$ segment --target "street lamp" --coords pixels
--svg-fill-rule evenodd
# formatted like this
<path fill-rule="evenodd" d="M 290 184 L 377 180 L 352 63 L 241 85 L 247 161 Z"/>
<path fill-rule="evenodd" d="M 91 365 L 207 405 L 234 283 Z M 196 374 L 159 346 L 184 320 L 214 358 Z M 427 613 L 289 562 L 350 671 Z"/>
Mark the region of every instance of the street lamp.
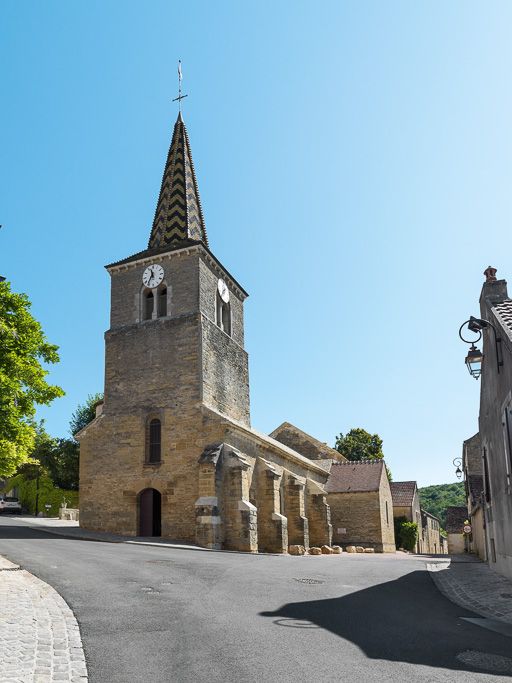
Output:
<path fill-rule="evenodd" d="M 490 328 L 493 332 L 496 352 L 497 372 L 500 373 L 500 368 L 503 364 L 501 345 L 502 340 L 498 335 L 496 328 L 490 321 L 484 319 L 480 319 L 470 316 L 469 320 L 464 322 L 459 329 L 459 336 L 465 343 L 472 344 L 465 360 L 469 372 L 476 380 L 480 377 L 482 369 L 482 363 L 484 356 L 476 347 L 475 343 L 481 340 L 483 331 Z M 462 335 L 462 330 L 466 325 L 470 331 L 479 335 L 477 339 L 472 341 L 465 339 Z"/>
<path fill-rule="evenodd" d="M 458 457 L 453 460 L 453 465 L 457 467 L 456 468 L 455 472 L 457 479 L 461 479 L 463 473 L 461 468 L 462 462 L 462 458 Z"/>
<path fill-rule="evenodd" d="M 471 376 L 477 379 L 480 377 L 482 369 L 482 364 L 484 356 L 482 352 L 473 344 L 472 344 L 465 359 L 466 365 Z"/>
<path fill-rule="evenodd" d="M 475 346 L 475 343 L 480 341 L 482 337 L 482 329 L 475 329 L 471 325 L 473 319 L 472 316 L 469 320 L 464 322 L 459 329 L 459 338 L 466 343 L 471 345 L 465 360 L 466 365 L 471 376 L 477 379 L 480 377 L 482 369 L 482 364 L 484 357 L 483 353 Z M 470 330 L 478 334 L 478 338 L 474 340 L 468 340 L 463 337 L 462 332 L 463 328 L 467 325 Z"/>

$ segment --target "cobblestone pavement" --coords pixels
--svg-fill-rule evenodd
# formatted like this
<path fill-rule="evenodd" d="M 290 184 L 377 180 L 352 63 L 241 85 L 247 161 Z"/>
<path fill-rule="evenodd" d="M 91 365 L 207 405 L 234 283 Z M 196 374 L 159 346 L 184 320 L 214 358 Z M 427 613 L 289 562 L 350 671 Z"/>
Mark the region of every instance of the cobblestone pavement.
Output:
<path fill-rule="evenodd" d="M 78 624 L 71 610 L 61 596 L 50 586 L 6 559 L 0 557 L 0 601 L 2 613 L 0 621 L 0 682 L 5 683 L 51 683 L 59 681 L 82 683 L 87 682 L 87 671 Z"/>
<path fill-rule="evenodd" d="M 463 556 L 451 556 L 445 560 L 440 558 L 434 562 L 427 562 L 427 567 L 434 582 L 442 593 L 455 604 L 475 612 L 484 617 L 498 620 L 512 625 L 512 582 L 491 570 L 487 564 L 472 556 Z"/>

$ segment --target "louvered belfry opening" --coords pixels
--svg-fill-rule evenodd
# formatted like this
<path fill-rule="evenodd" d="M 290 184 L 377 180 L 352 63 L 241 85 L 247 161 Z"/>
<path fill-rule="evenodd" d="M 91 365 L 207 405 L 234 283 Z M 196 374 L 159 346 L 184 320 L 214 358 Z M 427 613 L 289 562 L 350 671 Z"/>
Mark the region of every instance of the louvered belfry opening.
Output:
<path fill-rule="evenodd" d="M 166 162 L 158 201 L 148 246 L 149 249 L 159 249 L 167 246 L 171 247 L 190 240 L 201 241 L 208 247 L 208 242 L 193 163 L 188 135 L 180 112 L 175 124 L 171 144 Z"/>

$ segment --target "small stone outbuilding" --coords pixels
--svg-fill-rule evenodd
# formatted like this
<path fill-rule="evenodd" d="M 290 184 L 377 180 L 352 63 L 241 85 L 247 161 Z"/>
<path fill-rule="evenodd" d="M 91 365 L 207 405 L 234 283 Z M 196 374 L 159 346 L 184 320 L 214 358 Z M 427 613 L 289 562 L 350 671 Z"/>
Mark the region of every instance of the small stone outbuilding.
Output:
<path fill-rule="evenodd" d="M 465 522 L 468 520 L 468 512 L 466 507 L 462 506 L 451 506 L 446 508 L 446 528 L 448 544 L 448 554 L 463 554 L 466 550 L 466 539 L 463 530 Z"/>
<path fill-rule="evenodd" d="M 414 553 L 422 553 L 422 526 L 420 502 L 418 489 L 416 481 L 393 482 L 390 485 L 393 503 L 393 513 L 394 519 L 405 517 L 407 521 L 416 523 L 418 527 L 418 539 L 414 548 Z"/>
<path fill-rule="evenodd" d="M 333 531 L 333 542 L 340 545 L 354 545 L 373 549 L 377 552 L 396 552 L 395 544 L 393 514 L 393 505 L 390 487 L 384 460 L 365 460 L 358 461 L 332 462 L 329 478 L 326 486 L 327 500 L 331 510 L 331 520 Z"/>

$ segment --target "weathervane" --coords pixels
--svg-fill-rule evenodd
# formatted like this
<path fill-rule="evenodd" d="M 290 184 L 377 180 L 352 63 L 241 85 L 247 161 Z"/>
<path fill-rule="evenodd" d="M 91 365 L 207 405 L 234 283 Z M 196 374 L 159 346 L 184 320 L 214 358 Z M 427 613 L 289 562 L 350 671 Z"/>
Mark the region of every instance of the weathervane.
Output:
<path fill-rule="evenodd" d="M 181 85 L 182 79 L 182 75 L 181 60 L 179 60 L 178 63 L 178 72 L 179 88 L 179 92 L 178 97 L 173 99 L 172 101 L 178 101 L 179 103 L 179 110 L 181 113 L 181 100 L 187 97 L 189 95 L 182 95 Z"/>

